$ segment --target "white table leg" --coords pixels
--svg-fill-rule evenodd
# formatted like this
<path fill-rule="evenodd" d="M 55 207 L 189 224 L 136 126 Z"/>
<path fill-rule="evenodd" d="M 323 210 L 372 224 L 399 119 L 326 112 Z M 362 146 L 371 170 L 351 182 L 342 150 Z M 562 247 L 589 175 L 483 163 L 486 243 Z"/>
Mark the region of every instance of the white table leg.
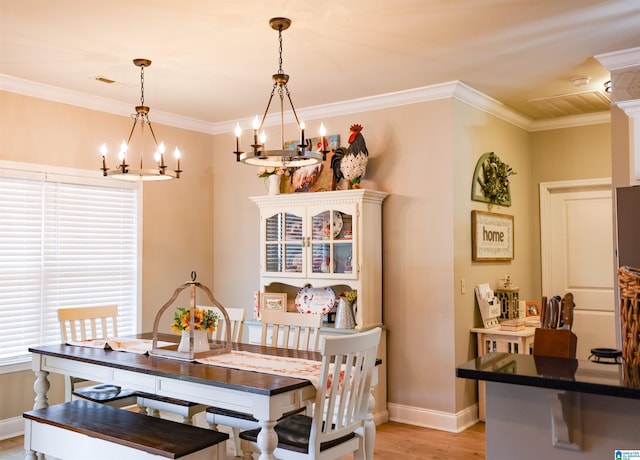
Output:
<path fill-rule="evenodd" d="M 373 412 L 375 407 L 375 399 L 373 395 L 374 394 L 370 394 L 368 402 L 368 409 L 364 429 L 364 440 L 365 460 L 373 460 L 374 456 L 374 450 L 376 434 L 376 429 Z"/>
<path fill-rule="evenodd" d="M 47 394 L 50 388 L 50 383 L 48 379 L 49 372 L 40 370 L 39 371 L 35 371 L 36 377 L 34 384 L 34 390 L 36 395 L 34 402 L 34 409 L 44 408 L 48 407 L 48 398 Z"/>
<path fill-rule="evenodd" d="M 275 460 L 276 458 L 273 453 L 277 445 L 278 438 L 274 428 L 276 424 L 276 420 L 270 420 L 266 421 L 260 420 L 259 424 L 261 428 L 257 438 L 257 445 L 260 451 L 259 460 Z"/>

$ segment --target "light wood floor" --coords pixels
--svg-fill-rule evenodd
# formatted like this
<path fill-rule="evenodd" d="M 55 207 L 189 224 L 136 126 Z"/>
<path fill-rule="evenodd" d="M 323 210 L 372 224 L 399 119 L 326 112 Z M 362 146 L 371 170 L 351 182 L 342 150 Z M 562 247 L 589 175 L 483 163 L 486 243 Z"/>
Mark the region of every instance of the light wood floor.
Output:
<path fill-rule="evenodd" d="M 440 460 L 485 459 L 485 428 L 484 423 L 479 423 L 460 433 L 452 433 L 393 422 L 378 425 L 374 456 L 376 460 L 416 460 Z M 23 437 L 18 437 L 0 442 L 0 460 L 24 460 Z M 354 456 L 346 456 L 342 459 L 352 459 Z M 228 458 L 233 458 L 231 453 Z"/>

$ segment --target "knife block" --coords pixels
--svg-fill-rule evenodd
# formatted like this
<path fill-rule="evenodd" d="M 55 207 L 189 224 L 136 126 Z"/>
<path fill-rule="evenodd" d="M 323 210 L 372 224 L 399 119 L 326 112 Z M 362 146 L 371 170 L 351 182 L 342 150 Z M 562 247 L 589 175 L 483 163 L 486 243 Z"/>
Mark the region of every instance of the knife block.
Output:
<path fill-rule="evenodd" d="M 534 356 L 543 356 L 565 358 L 575 358 L 577 345 L 577 336 L 569 330 L 563 329 L 540 328 L 536 328 L 534 336 L 533 353 Z"/>

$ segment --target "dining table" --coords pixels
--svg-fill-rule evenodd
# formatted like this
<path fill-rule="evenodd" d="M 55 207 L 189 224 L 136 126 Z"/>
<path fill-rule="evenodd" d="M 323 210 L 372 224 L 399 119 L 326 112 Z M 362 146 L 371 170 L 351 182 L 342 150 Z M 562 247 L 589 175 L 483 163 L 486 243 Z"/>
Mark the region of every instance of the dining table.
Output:
<path fill-rule="evenodd" d="M 35 374 L 34 389 L 35 393 L 34 410 L 49 406 L 47 394 L 50 388 L 49 373 L 74 376 L 97 382 L 117 385 L 121 387 L 225 409 L 252 414 L 258 421 L 261 429 L 257 442 L 260 460 L 273 460 L 278 437 L 274 428 L 278 419 L 288 412 L 307 406 L 315 400 L 316 390 L 313 379 L 293 376 L 264 370 L 259 371 L 216 365 L 214 359 L 204 362 L 166 357 L 147 352 L 128 352 L 108 347 L 94 347 L 63 343 L 54 345 L 35 346 L 28 349 L 32 354 L 32 369 Z M 287 359 L 321 362 L 322 357 L 318 352 L 270 347 L 241 343 L 232 343 L 230 352 L 249 353 L 271 358 L 280 357 Z M 366 459 L 372 459 L 376 428 L 370 413 L 364 427 Z M 176 336 L 168 334 L 158 334 L 159 341 L 177 342 Z M 152 333 L 137 334 L 136 339 L 148 340 L 152 338 Z"/>

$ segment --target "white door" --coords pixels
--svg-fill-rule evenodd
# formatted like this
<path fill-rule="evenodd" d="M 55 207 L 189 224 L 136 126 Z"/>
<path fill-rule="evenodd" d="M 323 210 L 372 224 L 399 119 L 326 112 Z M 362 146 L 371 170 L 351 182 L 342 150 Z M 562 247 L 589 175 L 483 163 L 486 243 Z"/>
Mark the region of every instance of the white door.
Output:
<path fill-rule="evenodd" d="M 614 286 L 614 269 L 612 204 L 611 182 L 608 178 L 582 181 L 550 182 L 540 184 L 541 238 L 542 266 L 542 295 L 549 298 L 555 295 L 563 296 L 569 292 L 573 293 L 576 305 L 572 330 L 577 336 L 577 359 L 588 359 L 591 348 L 598 347 L 616 348 Z"/>

